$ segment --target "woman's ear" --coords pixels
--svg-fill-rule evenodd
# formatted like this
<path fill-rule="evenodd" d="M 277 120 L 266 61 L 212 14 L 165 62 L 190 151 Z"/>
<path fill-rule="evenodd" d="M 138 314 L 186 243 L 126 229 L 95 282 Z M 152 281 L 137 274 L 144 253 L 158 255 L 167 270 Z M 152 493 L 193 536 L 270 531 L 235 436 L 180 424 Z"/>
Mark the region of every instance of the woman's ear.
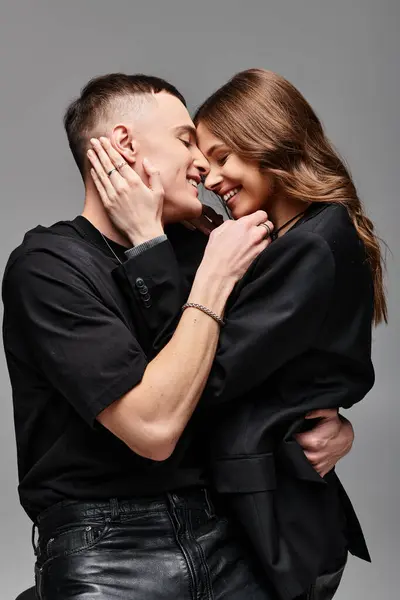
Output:
<path fill-rule="evenodd" d="M 137 143 L 134 137 L 131 129 L 124 125 L 118 125 L 114 127 L 110 137 L 110 140 L 113 146 L 124 158 L 129 164 L 135 163 L 137 152 Z"/>

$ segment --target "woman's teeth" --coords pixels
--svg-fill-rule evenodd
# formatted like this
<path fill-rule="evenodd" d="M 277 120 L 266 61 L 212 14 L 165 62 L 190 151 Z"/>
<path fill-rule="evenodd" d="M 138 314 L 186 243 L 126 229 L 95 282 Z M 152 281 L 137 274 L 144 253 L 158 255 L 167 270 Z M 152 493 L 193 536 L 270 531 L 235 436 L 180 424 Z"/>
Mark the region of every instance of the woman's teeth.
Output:
<path fill-rule="evenodd" d="M 188 178 L 187 181 L 197 189 L 198 187 L 198 182 L 193 179 Z"/>
<path fill-rule="evenodd" d="M 226 204 L 233 196 L 239 192 L 240 188 L 236 188 L 223 195 L 222 199 Z"/>

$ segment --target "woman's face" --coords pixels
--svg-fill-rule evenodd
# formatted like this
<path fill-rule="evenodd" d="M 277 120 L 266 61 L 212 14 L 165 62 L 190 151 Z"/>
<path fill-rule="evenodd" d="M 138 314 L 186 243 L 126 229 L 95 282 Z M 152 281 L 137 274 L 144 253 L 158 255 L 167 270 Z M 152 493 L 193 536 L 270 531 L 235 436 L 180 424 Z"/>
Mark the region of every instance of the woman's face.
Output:
<path fill-rule="evenodd" d="M 245 161 L 235 154 L 223 141 L 216 137 L 200 122 L 197 128 L 198 146 L 209 162 L 209 170 L 205 180 L 205 187 L 219 195 L 231 212 L 235 219 L 252 213 L 260 209 L 267 210 L 274 190 L 274 179 L 272 175 L 261 172 L 259 166 L 254 162 Z"/>

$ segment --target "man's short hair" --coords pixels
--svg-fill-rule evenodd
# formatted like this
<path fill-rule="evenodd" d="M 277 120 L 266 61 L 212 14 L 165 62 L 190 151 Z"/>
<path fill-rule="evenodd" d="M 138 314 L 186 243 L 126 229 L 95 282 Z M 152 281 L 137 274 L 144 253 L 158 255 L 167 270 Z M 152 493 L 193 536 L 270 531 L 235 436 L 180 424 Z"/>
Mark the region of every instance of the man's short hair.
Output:
<path fill-rule="evenodd" d="M 118 101 L 126 102 L 137 97 L 155 93 L 166 92 L 176 97 L 186 106 L 185 99 L 173 85 L 160 78 L 141 74 L 129 75 L 118 73 L 114 73 L 95 78 L 89 81 L 81 91 L 80 96 L 69 105 L 64 117 L 64 126 L 67 134 L 69 145 L 77 165 L 83 177 L 85 173 L 85 156 L 89 140 L 98 124 L 106 120 L 110 111 Z"/>

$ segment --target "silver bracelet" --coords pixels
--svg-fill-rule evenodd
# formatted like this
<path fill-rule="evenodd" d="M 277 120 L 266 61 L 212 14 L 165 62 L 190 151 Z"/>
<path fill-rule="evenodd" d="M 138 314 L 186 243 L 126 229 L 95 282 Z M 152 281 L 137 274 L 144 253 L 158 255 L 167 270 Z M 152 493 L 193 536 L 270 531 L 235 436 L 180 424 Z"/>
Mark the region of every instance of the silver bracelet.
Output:
<path fill-rule="evenodd" d="M 215 313 L 206 307 L 200 304 L 188 302 L 189 303 L 185 303 L 182 307 L 182 311 L 183 311 L 187 308 L 195 308 L 203 312 L 212 318 L 222 327 L 225 325 L 225 321 L 219 316 Z"/>

